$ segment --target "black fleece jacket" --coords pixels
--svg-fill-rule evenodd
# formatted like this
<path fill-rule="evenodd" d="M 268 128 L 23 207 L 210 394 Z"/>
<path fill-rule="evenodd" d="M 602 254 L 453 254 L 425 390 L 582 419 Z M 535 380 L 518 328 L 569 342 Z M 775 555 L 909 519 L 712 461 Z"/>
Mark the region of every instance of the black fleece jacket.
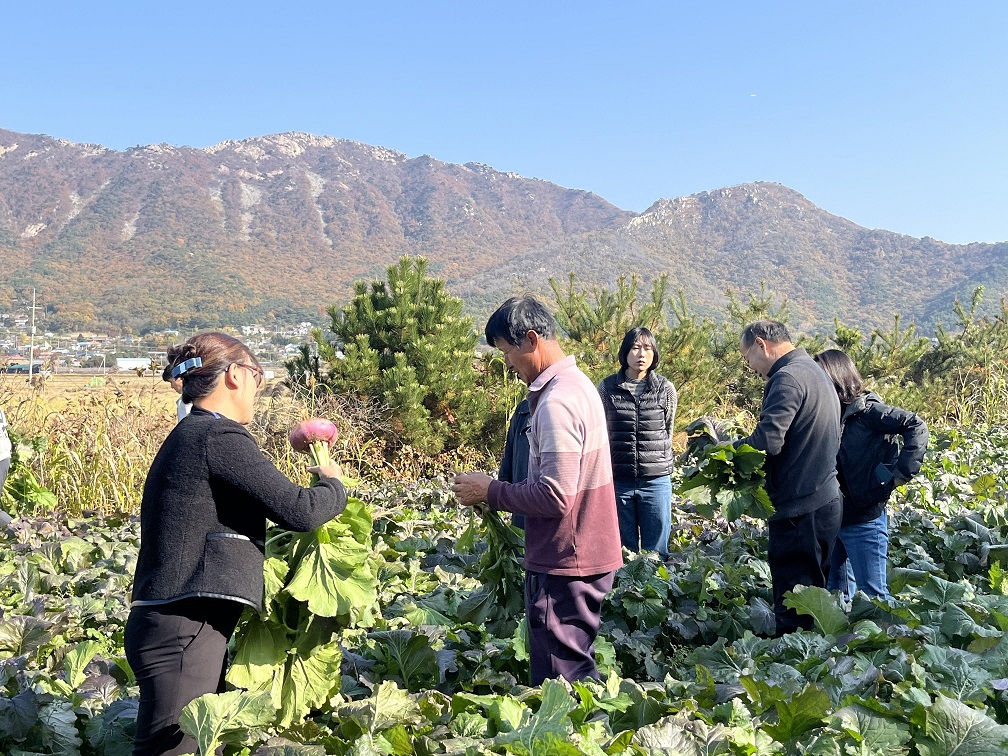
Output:
<path fill-rule="evenodd" d="M 299 531 L 313 530 L 339 514 L 346 507 L 346 491 L 338 480 L 324 478 L 308 490 L 291 483 L 264 455 L 253 438 L 241 424 L 196 407 L 172 431 L 154 459 L 145 484 L 141 508 L 141 542 L 132 595 L 133 605 L 157 604 L 197 596 L 232 599 L 261 610 L 263 594 L 263 567 L 267 518 L 284 527 Z"/>
<path fill-rule="evenodd" d="M 835 468 L 840 439 L 840 406 L 833 383 L 804 349 L 796 348 L 778 359 L 770 368 L 758 423 L 752 435 L 734 442 L 736 446 L 746 443 L 766 452 L 766 490 L 775 509 L 772 521 L 810 513 L 841 497 Z"/>

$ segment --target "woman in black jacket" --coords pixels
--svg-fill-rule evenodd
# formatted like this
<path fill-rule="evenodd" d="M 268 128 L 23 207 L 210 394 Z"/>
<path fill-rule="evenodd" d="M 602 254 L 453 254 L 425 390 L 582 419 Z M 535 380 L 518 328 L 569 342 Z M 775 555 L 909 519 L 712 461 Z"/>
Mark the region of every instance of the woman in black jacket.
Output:
<path fill-rule="evenodd" d="M 919 472 L 927 446 L 929 433 L 925 422 L 913 412 L 884 404 L 878 395 L 867 390 L 854 362 L 841 350 L 832 349 L 823 352 L 814 358 L 834 383 L 841 405 L 841 441 L 837 464 L 838 477 L 843 497 L 842 523 L 832 555 L 827 589 L 842 591 L 848 601 L 858 589 L 870 596 L 889 598 L 886 576 L 887 570 L 888 524 L 886 505 L 894 488 L 908 481 Z"/>
<path fill-rule="evenodd" d="M 663 558 L 668 556 L 668 543 L 671 527 L 671 475 L 673 462 L 671 442 L 677 402 L 677 391 L 671 381 L 656 372 L 660 359 L 658 345 L 651 331 L 645 327 L 636 327 L 626 333 L 619 351 L 620 371 L 604 379 L 597 387 L 606 413 L 617 505 L 618 519 L 622 545 L 632 551 L 657 551 Z"/>
<path fill-rule="evenodd" d="M 197 752 L 196 740 L 183 734 L 178 723 L 183 706 L 204 693 L 223 692 L 228 642 L 245 605 L 262 610 L 263 570 L 267 518 L 287 528 L 302 531 L 316 529 L 345 509 L 346 497 L 337 464 L 310 469 L 321 477 L 316 485 L 306 490 L 289 481 L 263 454 L 244 426 L 252 420 L 256 393 L 264 372 L 246 345 L 224 333 L 202 333 L 187 341 L 175 356 L 170 375 L 183 379 L 182 399 L 193 404 L 191 412 L 174 427 L 154 459 L 145 483 L 141 507 L 141 542 L 125 636 L 125 653 L 139 685 L 140 697 L 134 754 L 177 754 Z"/>

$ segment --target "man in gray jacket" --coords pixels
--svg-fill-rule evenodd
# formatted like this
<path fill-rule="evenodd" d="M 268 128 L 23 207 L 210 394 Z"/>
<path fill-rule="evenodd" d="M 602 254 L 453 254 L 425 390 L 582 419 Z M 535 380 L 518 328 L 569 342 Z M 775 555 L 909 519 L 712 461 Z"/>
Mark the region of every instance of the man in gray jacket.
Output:
<path fill-rule="evenodd" d="M 766 452 L 766 490 L 776 511 L 768 523 L 768 561 L 772 578 L 777 635 L 813 627 L 812 618 L 784 607 L 783 596 L 798 584 L 826 587 L 831 553 L 841 523 L 842 506 L 836 468 L 840 437 L 840 406 L 832 381 L 804 350 L 794 346 L 784 323 L 765 320 L 747 325 L 741 337 L 740 350 L 747 365 L 766 381 L 758 425 L 751 435 L 735 442 L 736 447 L 744 443 Z"/>

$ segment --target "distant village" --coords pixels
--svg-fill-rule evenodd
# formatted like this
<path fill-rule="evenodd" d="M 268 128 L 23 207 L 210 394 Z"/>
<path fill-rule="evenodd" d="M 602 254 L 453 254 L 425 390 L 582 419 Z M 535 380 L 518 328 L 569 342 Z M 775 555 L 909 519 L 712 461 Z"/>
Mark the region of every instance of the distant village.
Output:
<path fill-rule="evenodd" d="M 149 332 L 142 335 L 112 336 L 100 333 L 86 332 L 67 334 L 45 330 L 44 320 L 36 319 L 34 336 L 30 316 L 27 312 L 0 312 L 0 372 L 19 374 L 56 374 L 64 372 L 103 372 L 160 370 L 165 363 L 168 348 L 187 339 L 192 332 L 169 329 Z M 308 341 L 313 324 L 308 321 L 291 326 L 266 326 L 255 324 L 221 329 L 240 337 L 264 364 L 279 366 L 297 354 L 299 347 Z"/>

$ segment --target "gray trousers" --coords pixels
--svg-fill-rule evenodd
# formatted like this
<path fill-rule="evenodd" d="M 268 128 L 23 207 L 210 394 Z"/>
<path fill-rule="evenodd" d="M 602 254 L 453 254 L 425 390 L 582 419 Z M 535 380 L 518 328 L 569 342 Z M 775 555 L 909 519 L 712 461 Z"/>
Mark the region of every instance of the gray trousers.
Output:
<path fill-rule="evenodd" d="M 536 686 L 548 678 L 561 677 L 569 681 L 587 678 L 599 679 L 594 654 L 594 644 L 601 622 L 600 614 L 603 600 L 612 587 L 615 573 L 611 572 L 587 577 L 562 576 L 545 573 L 526 572 L 525 598 L 530 644 L 531 685 Z"/>

